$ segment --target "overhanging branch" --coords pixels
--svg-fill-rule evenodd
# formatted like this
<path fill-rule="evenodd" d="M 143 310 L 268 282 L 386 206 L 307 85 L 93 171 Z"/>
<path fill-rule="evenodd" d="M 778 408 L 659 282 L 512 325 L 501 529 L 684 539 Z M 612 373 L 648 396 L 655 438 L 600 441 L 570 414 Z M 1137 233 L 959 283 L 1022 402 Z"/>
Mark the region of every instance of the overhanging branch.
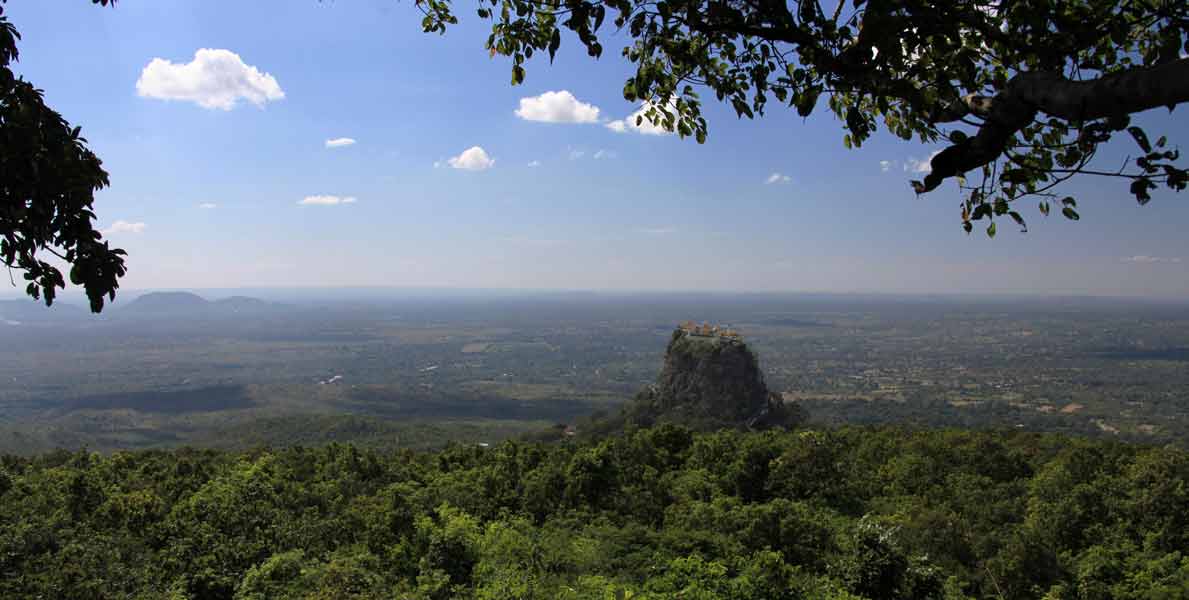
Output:
<path fill-rule="evenodd" d="M 940 152 L 931 162 L 931 171 L 922 182 L 912 181 L 913 188 L 919 194 L 934 190 L 945 180 L 990 163 L 1002 155 L 1015 135 L 1032 121 L 1039 112 L 1068 121 L 1084 121 L 1126 115 L 1162 106 L 1172 107 L 1189 100 L 1189 58 L 1183 58 L 1157 66 L 1133 69 L 1085 81 L 1073 81 L 1056 72 L 1030 72 L 1018 74 L 1011 79 L 1005 89 L 990 100 L 987 107 L 979 97 L 968 97 L 964 103 L 966 111 L 954 111 L 947 115 L 947 120 L 957 120 L 975 109 L 986 118 L 977 134 Z"/>

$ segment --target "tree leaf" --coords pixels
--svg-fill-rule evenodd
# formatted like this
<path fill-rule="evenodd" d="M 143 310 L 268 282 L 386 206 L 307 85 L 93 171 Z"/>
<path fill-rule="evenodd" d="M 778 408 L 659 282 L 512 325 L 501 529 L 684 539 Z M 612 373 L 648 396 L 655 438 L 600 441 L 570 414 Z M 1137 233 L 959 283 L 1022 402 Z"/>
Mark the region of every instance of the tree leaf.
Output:
<path fill-rule="evenodd" d="M 554 28 L 548 48 L 551 63 L 553 62 L 556 52 L 560 45 L 561 40 L 560 29 Z"/>
<path fill-rule="evenodd" d="M 1027 232 L 1027 227 L 1026 223 L 1021 214 L 1016 211 L 1011 211 L 1007 214 L 1022 228 L 1022 232 Z"/>
<path fill-rule="evenodd" d="M 1146 134 L 1142 129 L 1136 126 L 1127 127 L 1127 130 L 1135 140 L 1137 144 L 1145 153 L 1150 153 L 1152 149 Z"/>

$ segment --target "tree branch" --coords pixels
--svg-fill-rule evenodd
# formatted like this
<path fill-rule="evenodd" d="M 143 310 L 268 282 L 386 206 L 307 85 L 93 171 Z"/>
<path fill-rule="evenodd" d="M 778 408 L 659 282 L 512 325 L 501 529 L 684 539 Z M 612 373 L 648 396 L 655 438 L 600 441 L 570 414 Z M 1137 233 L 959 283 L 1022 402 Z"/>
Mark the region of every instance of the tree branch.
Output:
<path fill-rule="evenodd" d="M 912 181 L 913 188 L 919 194 L 934 190 L 945 180 L 989 163 L 1001 156 L 1015 135 L 1033 121 L 1038 112 L 1069 121 L 1084 121 L 1125 115 L 1162 106 L 1172 106 L 1189 100 L 1189 58 L 1183 58 L 1157 66 L 1132 69 L 1086 81 L 1073 81 L 1056 72 L 1028 72 L 1015 75 L 1003 91 L 987 102 L 983 98 L 967 97 L 967 106 L 985 115 L 985 121 L 976 135 L 945 149 L 932 159 L 930 172 L 922 182 Z"/>

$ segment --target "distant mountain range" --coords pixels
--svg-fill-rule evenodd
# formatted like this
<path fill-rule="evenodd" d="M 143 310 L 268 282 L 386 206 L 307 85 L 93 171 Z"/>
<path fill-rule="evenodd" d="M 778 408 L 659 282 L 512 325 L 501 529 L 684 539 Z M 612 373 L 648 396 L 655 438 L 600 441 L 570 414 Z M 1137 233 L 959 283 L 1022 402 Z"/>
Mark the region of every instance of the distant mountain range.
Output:
<path fill-rule="evenodd" d="M 102 313 L 104 320 L 135 318 L 229 318 L 261 315 L 287 309 L 286 305 L 246 296 L 234 296 L 211 301 L 191 292 L 151 292 L 140 295 L 129 302 L 109 305 Z M 29 299 L 0 300 L 0 326 L 76 321 L 91 316 L 84 307 L 58 301 L 50 308 Z"/>
<path fill-rule="evenodd" d="M 234 296 L 211 301 L 191 292 L 151 292 L 138 297 L 126 305 L 116 308 L 115 314 L 121 317 L 129 316 L 140 317 L 182 316 L 201 317 L 228 317 L 258 315 L 283 309 L 285 305 L 270 302 L 247 296 Z"/>

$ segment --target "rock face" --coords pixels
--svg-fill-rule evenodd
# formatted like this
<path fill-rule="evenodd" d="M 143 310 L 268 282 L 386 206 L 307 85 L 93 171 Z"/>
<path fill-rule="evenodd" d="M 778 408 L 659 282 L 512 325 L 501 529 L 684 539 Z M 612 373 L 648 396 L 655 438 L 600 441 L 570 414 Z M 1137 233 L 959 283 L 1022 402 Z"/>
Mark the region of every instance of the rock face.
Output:
<path fill-rule="evenodd" d="M 767 389 L 756 356 L 738 336 L 700 335 L 683 327 L 674 331 L 666 351 L 664 365 L 656 383 L 642 390 L 627 408 L 627 417 L 643 425 L 659 422 L 671 422 L 699 429 L 716 429 L 726 427 L 754 429 L 794 426 L 804 421 L 805 415 L 798 405 L 784 403 L 780 396 Z"/>

